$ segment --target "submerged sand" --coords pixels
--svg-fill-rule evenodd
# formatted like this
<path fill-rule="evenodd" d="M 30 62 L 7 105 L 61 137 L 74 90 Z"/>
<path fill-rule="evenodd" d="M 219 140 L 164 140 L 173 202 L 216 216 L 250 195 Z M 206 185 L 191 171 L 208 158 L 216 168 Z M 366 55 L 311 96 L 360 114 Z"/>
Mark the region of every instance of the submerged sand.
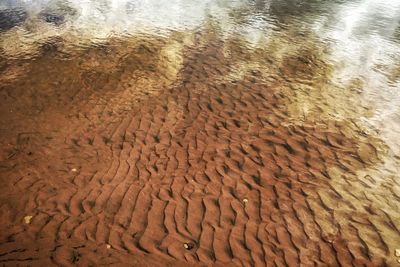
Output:
<path fill-rule="evenodd" d="M 348 88 L 339 88 L 331 82 L 332 69 L 320 55 L 320 47 L 286 49 L 292 41 L 309 40 L 312 36 L 299 36 L 270 43 L 267 51 L 257 48 L 249 50 L 240 38 L 223 40 L 213 25 L 187 35 L 176 33 L 167 38 L 144 35 L 140 38 L 111 38 L 105 43 L 87 46 L 71 54 L 61 39 L 54 38 L 41 47 L 35 59 L 1 57 L 0 113 L 0 230 L 0 264 L 7 266 L 81 265 L 152 266 L 193 266 L 197 265 L 262 266 L 397 266 L 395 250 L 400 244 L 400 212 L 399 157 L 374 127 L 367 127 L 361 119 L 373 116 L 373 106 L 361 96 L 363 85 L 355 79 Z"/>

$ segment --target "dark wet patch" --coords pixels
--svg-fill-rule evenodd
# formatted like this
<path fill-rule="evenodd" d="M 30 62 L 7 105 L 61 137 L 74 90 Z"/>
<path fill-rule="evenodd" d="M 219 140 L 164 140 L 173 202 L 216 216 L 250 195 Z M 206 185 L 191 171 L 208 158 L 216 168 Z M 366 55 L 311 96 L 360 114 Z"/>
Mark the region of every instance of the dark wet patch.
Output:
<path fill-rule="evenodd" d="M 5 10 L 0 10 L 0 32 L 2 31 L 6 31 L 20 24 L 25 21 L 27 17 L 27 13 L 25 10 L 21 9 L 7 9 Z"/>

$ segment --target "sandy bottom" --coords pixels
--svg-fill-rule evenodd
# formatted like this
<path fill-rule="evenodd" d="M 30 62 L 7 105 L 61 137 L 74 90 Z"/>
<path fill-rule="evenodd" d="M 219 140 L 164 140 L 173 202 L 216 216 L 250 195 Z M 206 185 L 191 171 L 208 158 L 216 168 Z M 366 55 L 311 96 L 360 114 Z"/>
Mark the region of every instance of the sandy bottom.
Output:
<path fill-rule="evenodd" d="M 49 49 L 52 65 L 38 61 L 31 67 L 18 66 L 30 76 L 50 80 L 39 93 L 34 91 L 35 84 L 19 79 L 3 83 L 1 91 L 1 140 L 2 150 L 0 166 L 0 265 L 13 266 L 77 265 L 184 266 L 223 264 L 230 266 L 340 266 L 383 266 L 397 264 L 393 253 L 400 240 L 398 210 L 399 190 L 393 177 L 382 182 L 377 175 L 358 174 L 382 162 L 384 155 L 379 153 L 380 143 L 350 121 L 324 121 L 320 124 L 293 123 L 288 104 L 296 93 L 283 78 L 267 81 L 256 71 L 245 72 L 239 79 L 227 78 L 231 63 L 224 55 L 220 42 L 211 40 L 205 45 L 200 45 L 184 57 L 177 79 L 159 85 L 157 66 L 150 66 L 146 77 L 154 77 L 152 86 L 160 89 L 149 94 L 136 79 L 135 90 L 120 87 L 101 90 L 87 89 L 98 81 L 112 85 L 116 82 L 95 72 L 87 74 L 80 85 L 75 84 L 73 69 L 68 63 L 57 77 L 51 70 L 59 68 Z M 58 90 L 57 80 L 72 85 L 68 90 Z"/>

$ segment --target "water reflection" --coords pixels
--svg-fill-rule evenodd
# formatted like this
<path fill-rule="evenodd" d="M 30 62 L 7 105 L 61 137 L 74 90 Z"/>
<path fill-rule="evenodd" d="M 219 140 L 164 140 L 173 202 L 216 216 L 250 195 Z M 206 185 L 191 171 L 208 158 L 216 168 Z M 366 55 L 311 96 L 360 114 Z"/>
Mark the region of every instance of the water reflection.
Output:
<path fill-rule="evenodd" d="M 217 132 L 216 136 L 223 141 L 227 134 L 223 129 L 230 129 L 230 139 L 247 136 L 238 150 L 254 162 L 262 161 L 262 156 L 253 157 L 249 151 L 264 152 L 249 142 L 263 136 L 268 140 L 257 143 L 267 151 L 274 147 L 269 157 L 268 171 L 262 172 L 276 182 L 285 179 L 285 186 L 291 189 L 293 181 L 304 183 L 298 193 L 287 193 L 294 198 L 298 194 L 311 202 L 318 198 L 328 211 L 314 214 L 314 223 L 319 225 L 321 234 L 313 241 L 322 239 L 339 251 L 342 245 L 350 250 L 353 258 L 358 256 L 379 265 L 382 256 L 389 264 L 394 262 L 391 253 L 397 244 L 398 207 L 400 162 L 400 112 L 398 104 L 400 100 L 400 2 L 393 0 L 322 1 L 278 0 L 233 1 L 215 0 L 200 1 L 66 0 L 9 0 L 0 2 L 0 44 L 1 142 L 6 148 L 1 155 L 2 164 L 11 169 L 19 165 L 12 162 L 19 152 L 10 148 L 15 134 L 21 132 L 56 132 L 54 140 L 75 136 L 78 130 L 85 133 L 108 131 L 111 137 L 102 137 L 107 149 L 100 146 L 98 154 L 116 153 L 108 147 L 119 128 L 112 126 L 127 118 L 140 124 L 158 125 L 160 120 L 172 129 L 178 128 L 177 139 L 186 137 L 186 130 L 197 126 L 200 132 Z M 159 129 L 153 130 L 152 139 L 138 131 L 133 134 L 141 153 L 150 142 L 164 145 Z M 163 118 L 130 118 L 152 103 L 164 103 L 155 109 L 160 113 L 169 113 Z M 185 115 L 195 113 L 196 107 L 202 110 L 183 128 Z M 254 172 L 251 179 L 258 180 L 254 188 L 266 186 Z M 215 124 L 202 128 L 207 122 L 195 123 L 205 116 Z M 181 259 L 189 259 L 177 253 L 168 251 L 168 255 Z M 306 154 L 302 159 L 295 158 L 297 148 Z M 170 130 L 166 135 L 170 146 L 174 140 Z M 247 175 L 239 164 L 240 180 Z M 53 151 L 47 141 L 41 145 L 49 151 Z M 214 105 L 226 105 L 226 109 L 216 110 Z M 201 103 L 202 97 L 209 97 L 209 104 Z M 93 146 L 93 137 L 87 137 L 88 143 Z M 199 253 L 197 260 L 209 257 Z M 231 118 L 233 113 L 246 119 Z M 224 149 L 225 159 L 232 156 Z M 157 158 L 163 150 L 157 146 Z M 296 167 L 284 167 L 288 161 Z M 229 142 L 229 149 L 238 145 Z M 150 156 L 139 159 L 151 161 Z M 359 243 L 367 243 L 364 250 Z M 296 166 L 305 172 L 299 174 Z M 148 169 L 146 173 L 159 173 Z M 197 107 L 188 106 L 194 101 Z M 117 149 L 124 150 L 124 143 Z M 188 158 L 191 143 L 187 148 Z"/>

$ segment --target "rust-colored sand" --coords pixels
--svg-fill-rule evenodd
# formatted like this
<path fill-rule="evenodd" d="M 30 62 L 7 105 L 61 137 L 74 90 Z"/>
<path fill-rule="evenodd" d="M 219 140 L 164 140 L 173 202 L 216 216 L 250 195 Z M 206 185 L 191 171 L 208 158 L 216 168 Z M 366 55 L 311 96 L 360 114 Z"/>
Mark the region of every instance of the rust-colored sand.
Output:
<path fill-rule="evenodd" d="M 245 266 L 353 266 L 380 266 L 396 264 L 392 252 L 399 240 L 398 218 L 387 208 L 400 199 L 397 191 L 376 186 L 377 178 L 372 175 L 360 179 L 358 173 L 381 162 L 380 141 L 366 133 L 350 122 L 325 120 L 317 125 L 305 122 L 294 124 L 289 104 L 296 95 L 284 78 L 274 78 L 267 82 L 258 71 L 246 71 L 241 78 L 232 79 L 229 73 L 236 61 L 224 55 L 222 41 L 210 39 L 183 53 L 183 60 L 176 79 L 171 79 L 158 62 L 157 50 L 139 46 L 137 56 L 127 57 L 123 68 L 141 63 L 140 69 L 127 74 L 116 72 L 106 75 L 111 51 L 104 50 L 104 70 L 84 72 L 86 66 L 80 66 L 77 72 L 74 63 L 56 58 L 56 48 L 47 47 L 43 57 L 31 65 L 18 65 L 30 77 L 44 77 L 40 85 L 28 83 L 23 79 L 4 81 L 1 88 L 2 150 L 0 168 L 0 265 L 93 265 L 184 266 L 222 264 Z M 149 77 L 145 83 L 129 77 Z M 280 70 L 294 76 L 289 63 L 287 69 Z M 33 216 L 28 223 L 24 222 L 24 216 Z M 89 62 L 90 50 L 82 60 Z M 149 93 L 144 86 L 158 89 Z M 101 46 L 92 53 L 100 53 Z"/>

